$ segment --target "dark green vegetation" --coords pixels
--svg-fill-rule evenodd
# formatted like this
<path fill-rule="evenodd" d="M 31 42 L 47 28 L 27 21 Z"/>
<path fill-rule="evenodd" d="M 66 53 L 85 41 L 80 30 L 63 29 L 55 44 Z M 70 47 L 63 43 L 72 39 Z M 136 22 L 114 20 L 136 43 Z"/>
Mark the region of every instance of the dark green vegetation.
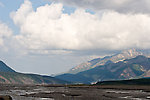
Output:
<path fill-rule="evenodd" d="M 92 69 L 75 74 L 63 74 L 55 77 L 57 78 L 77 83 L 82 83 L 89 84 L 93 82 L 99 81 L 112 80 L 117 80 L 126 79 L 137 78 L 148 77 L 150 73 L 149 71 L 150 69 L 150 58 L 148 58 L 144 56 L 141 55 L 131 59 L 126 59 L 126 60 L 115 63 L 114 63 L 110 61 L 107 64 L 98 66 Z"/>
<path fill-rule="evenodd" d="M 27 74 L 19 73 L 15 71 L 9 67 L 4 63 L 1 61 L 0 62 L 0 83 L 7 84 L 63 84 L 70 83 L 59 79 L 56 79 L 56 78 L 49 76 L 45 76 L 33 74 Z"/>
<path fill-rule="evenodd" d="M 125 80 L 111 81 L 107 81 L 97 82 L 96 85 L 150 85 L 150 78 L 143 78 L 141 79 L 137 79 Z"/>

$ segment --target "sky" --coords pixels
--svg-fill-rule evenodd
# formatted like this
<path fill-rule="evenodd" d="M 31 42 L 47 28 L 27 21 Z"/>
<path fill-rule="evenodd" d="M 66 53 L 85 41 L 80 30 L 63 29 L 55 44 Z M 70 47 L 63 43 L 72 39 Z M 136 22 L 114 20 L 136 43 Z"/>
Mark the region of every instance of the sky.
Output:
<path fill-rule="evenodd" d="M 9 66 L 17 71 L 27 73 L 33 73 L 45 75 L 50 75 L 64 72 L 81 63 L 94 58 L 101 57 L 115 53 L 115 52 L 131 48 L 146 49 L 150 49 L 150 0 L 85 0 L 10 0 L 0 0 L 0 60 L 4 61 Z"/>

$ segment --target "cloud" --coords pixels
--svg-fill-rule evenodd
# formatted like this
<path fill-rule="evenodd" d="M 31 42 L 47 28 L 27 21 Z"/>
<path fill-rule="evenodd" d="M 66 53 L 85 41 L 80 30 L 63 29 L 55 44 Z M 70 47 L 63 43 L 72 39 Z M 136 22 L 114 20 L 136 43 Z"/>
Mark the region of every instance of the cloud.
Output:
<path fill-rule="evenodd" d="M 5 43 L 9 41 L 9 38 L 11 38 L 12 32 L 12 31 L 4 22 L 3 24 L 0 20 L 0 46 L 5 46 Z"/>
<path fill-rule="evenodd" d="M 16 12 L 11 13 L 11 17 L 16 25 L 20 28 L 20 34 L 15 36 L 16 41 L 21 45 L 21 48 L 24 48 L 30 51 L 35 51 L 42 52 L 38 50 L 88 50 L 92 49 L 111 50 L 119 50 L 129 48 L 146 48 L 146 49 L 150 47 L 150 27 L 149 29 L 150 23 L 150 16 L 147 14 L 134 14 L 128 13 L 130 14 L 119 13 L 115 11 L 107 11 L 99 15 L 98 13 L 94 14 L 90 14 L 83 9 L 76 9 L 75 13 L 69 14 L 63 14 L 63 5 L 60 3 L 53 3 L 49 5 L 47 4 L 43 6 L 38 7 L 34 12 L 31 2 L 27 0 L 25 1 Z M 44 51 L 47 52 L 49 51 Z"/>
<path fill-rule="evenodd" d="M 135 13 L 150 13 L 150 1 L 148 0 L 49 0 L 52 1 L 57 2 L 61 2 L 67 5 L 72 6 L 84 8 L 91 9 L 97 11 L 104 10 L 108 9 L 106 10 L 114 10 L 118 12 L 126 13 L 130 12 Z"/>
<path fill-rule="evenodd" d="M 25 2 L 21 5 L 19 9 L 11 13 L 11 17 L 15 25 L 19 27 L 20 31 L 19 34 L 13 34 L 12 30 L 8 26 L 2 22 L 0 22 L 0 52 L 1 58 L 10 65 L 15 67 L 15 69 L 19 71 L 30 72 L 35 72 L 35 68 L 38 73 L 54 73 L 64 71 L 71 68 L 72 66 L 76 66 L 77 64 L 103 55 L 111 54 L 118 51 L 115 50 L 120 50 L 130 48 L 141 48 L 150 49 L 150 17 L 148 7 L 144 4 L 141 3 L 146 1 L 144 0 L 136 0 L 138 1 L 130 0 L 130 2 L 133 1 L 135 6 L 130 5 L 129 0 L 115 0 L 119 3 L 116 7 L 117 3 L 113 3 L 112 4 L 113 0 L 109 0 L 110 4 L 109 5 L 108 0 L 94 0 L 79 0 L 69 0 L 65 3 L 53 3 L 49 5 L 39 6 L 36 10 L 32 8 L 32 4 L 29 0 L 25 0 Z M 77 7 L 75 11 L 70 14 L 63 13 L 65 8 L 63 4 L 69 5 L 73 5 Z M 95 14 L 93 14 L 86 12 L 86 8 L 95 10 Z M 8 52 L 1 51 L 1 50 L 8 47 Z M 41 71 L 41 66 L 45 66 L 45 70 Z M 127 13 L 129 12 L 137 12 L 135 13 Z M 136 5 L 143 5 L 142 7 Z M 110 10 L 103 10 L 108 8 Z M 99 5 L 100 1 L 103 2 Z M 128 4 L 129 3 L 129 6 L 124 6 Z M 64 0 L 61 1 L 65 2 Z M 149 5 L 149 3 L 146 4 Z"/>

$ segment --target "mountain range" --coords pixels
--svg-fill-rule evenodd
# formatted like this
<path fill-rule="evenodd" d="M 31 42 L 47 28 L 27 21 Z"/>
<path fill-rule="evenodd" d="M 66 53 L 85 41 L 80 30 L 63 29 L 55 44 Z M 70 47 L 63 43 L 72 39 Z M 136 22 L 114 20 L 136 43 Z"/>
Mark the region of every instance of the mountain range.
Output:
<path fill-rule="evenodd" d="M 116 63 L 116 62 L 123 61 L 123 60 L 133 58 L 139 55 L 143 55 L 147 57 L 150 57 L 150 51 L 148 50 L 140 50 L 133 48 L 131 49 L 125 50 L 118 53 L 110 56 L 106 56 L 103 58 L 97 58 L 90 61 L 88 61 L 84 63 L 82 63 L 73 68 L 66 72 L 67 73 L 74 74 L 90 69 L 95 68 L 95 67 L 100 65 L 104 65 L 108 63 L 109 63 L 109 61 Z"/>
<path fill-rule="evenodd" d="M 123 51 L 120 53 L 102 58 L 98 58 L 87 62 L 76 67 L 70 70 L 69 73 L 62 74 L 55 77 L 63 80 L 70 81 L 76 83 L 82 83 L 89 84 L 93 82 L 109 80 L 114 80 L 129 79 L 136 78 L 149 77 L 150 75 L 150 58 L 148 58 L 150 53 L 147 51 L 138 50 L 134 49 L 130 49 L 130 50 Z"/>
<path fill-rule="evenodd" d="M 62 79 L 58 79 L 50 76 L 45 76 L 34 74 L 29 74 L 19 73 L 14 70 L 5 64 L 4 62 L 0 61 L 0 83 L 5 84 L 64 84 L 69 83 L 69 82 L 61 80 Z"/>
<path fill-rule="evenodd" d="M 150 52 L 146 50 L 142 50 L 130 49 L 129 50 L 125 50 L 119 53 L 109 56 L 107 56 L 103 58 L 97 58 L 87 62 L 81 64 L 71 69 L 66 73 L 59 75 L 55 76 L 55 77 L 39 75 L 35 74 L 29 74 L 19 73 L 8 66 L 4 63 L 5 62 L 0 61 L 0 83 L 9 84 L 61 84 L 80 83 L 89 84 L 98 82 L 99 81 L 116 80 L 133 79 L 137 78 L 150 77 Z"/>

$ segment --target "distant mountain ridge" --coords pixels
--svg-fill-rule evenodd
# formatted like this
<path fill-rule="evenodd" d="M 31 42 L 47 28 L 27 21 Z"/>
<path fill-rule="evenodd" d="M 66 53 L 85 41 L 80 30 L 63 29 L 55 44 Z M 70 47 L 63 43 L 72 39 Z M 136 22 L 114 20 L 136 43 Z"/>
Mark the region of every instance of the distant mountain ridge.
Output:
<path fill-rule="evenodd" d="M 62 79 L 57 79 L 53 77 L 49 76 L 45 76 L 34 74 L 29 74 L 19 73 L 14 70 L 5 64 L 4 62 L 0 61 L 0 83 L 3 84 L 65 84 L 69 83 L 69 82 L 61 80 Z"/>
<path fill-rule="evenodd" d="M 16 73 L 12 72 L 14 73 L 10 72 L 0 72 L 0 83 L 3 84 L 68 84 L 69 82 L 61 80 L 62 79 L 58 79 L 50 76 L 45 76 L 34 74 L 26 74 L 20 73 L 14 72 Z"/>
<path fill-rule="evenodd" d="M 56 78 L 62 79 L 67 81 L 69 80 L 75 83 L 82 83 L 89 84 L 93 82 L 99 81 L 112 80 L 131 79 L 136 78 L 150 77 L 150 58 L 148 58 L 142 55 L 140 55 L 134 58 L 128 59 L 121 61 L 115 63 L 111 62 L 107 64 L 103 65 L 100 65 L 94 68 L 84 71 L 80 72 L 76 74 L 64 74 L 56 76 Z"/>
<path fill-rule="evenodd" d="M 67 72 L 66 73 L 74 74 L 84 71 L 94 68 L 97 66 L 104 65 L 108 63 L 108 61 L 110 62 L 114 62 L 114 63 L 125 60 L 126 59 L 134 58 L 135 57 L 139 55 L 143 55 L 147 57 L 150 57 L 150 52 L 148 52 L 143 50 L 139 50 L 132 48 L 134 49 L 131 49 L 125 50 L 119 53 L 115 54 L 111 56 L 107 56 L 103 58 L 97 58 L 87 62 L 81 64 L 71 69 Z"/>

